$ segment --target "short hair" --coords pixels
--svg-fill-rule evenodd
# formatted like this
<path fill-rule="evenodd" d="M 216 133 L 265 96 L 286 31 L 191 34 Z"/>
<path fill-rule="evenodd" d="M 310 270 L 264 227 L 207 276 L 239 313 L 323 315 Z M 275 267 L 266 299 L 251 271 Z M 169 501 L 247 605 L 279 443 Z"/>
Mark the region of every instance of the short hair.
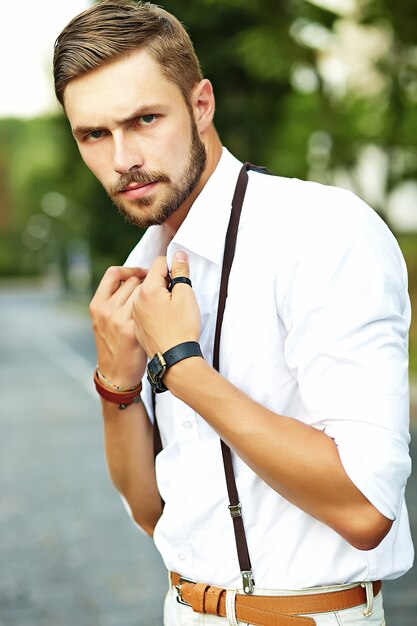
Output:
<path fill-rule="evenodd" d="M 53 64 L 55 91 L 58 100 L 64 107 L 64 91 L 70 81 L 104 65 L 128 55 L 139 49 L 145 49 L 159 65 L 165 77 L 179 87 L 187 103 L 194 86 L 203 78 L 199 62 L 190 38 L 184 27 L 177 18 L 160 7 L 148 2 L 136 2 L 132 0 L 101 0 L 71 20 L 58 37 L 55 43 Z"/>

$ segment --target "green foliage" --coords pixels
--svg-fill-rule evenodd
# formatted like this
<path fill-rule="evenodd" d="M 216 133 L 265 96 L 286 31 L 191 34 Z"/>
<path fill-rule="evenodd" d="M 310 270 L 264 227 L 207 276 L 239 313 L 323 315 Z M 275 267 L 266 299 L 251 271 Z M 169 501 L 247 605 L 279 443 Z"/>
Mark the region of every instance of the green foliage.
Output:
<path fill-rule="evenodd" d="M 65 117 L 61 115 L 28 120 L 0 119 L 0 204 L 3 218 L 0 222 L 0 275 L 30 275 L 43 273 L 53 251 L 60 259 L 60 263 L 64 268 L 70 242 L 81 239 L 87 241 L 91 252 L 94 273 L 93 280 L 95 285 L 108 265 L 123 262 L 128 250 L 141 238 L 138 230 L 124 223 L 112 206 L 110 201 L 98 182 L 82 163 Z M 56 203 L 62 199 L 66 208 L 54 216 L 54 207 L 50 208 L 51 212 L 45 215 L 43 208 L 46 196 L 52 193 Z M 32 237 L 29 231 L 39 224 L 46 224 L 48 231 L 43 238 Z M 8 184 L 1 185 L 2 180 Z"/>
<path fill-rule="evenodd" d="M 412 311 L 417 312 L 417 234 L 410 234 L 398 236 L 398 241 L 405 258 L 407 266 L 409 278 L 409 291 Z M 417 373 L 417 324 L 413 321 L 410 330 L 410 368 L 412 371 Z"/>
<path fill-rule="evenodd" d="M 355 169 L 361 148 L 369 144 L 378 145 L 387 157 L 388 169 L 381 198 L 401 181 L 417 178 L 417 55 L 415 43 L 417 16 L 414 0 L 357 0 L 357 13 L 345 18 L 305 0 L 166 0 L 161 3 L 185 24 L 191 35 L 205 75 L 214 83 L 217 104 L 215 122 L 224 144 L 241 159 L 264 165 L 281 175 L 315 179 L 332 183 L 334 172 L 344 170 L 355 185 Z M 83 165 L 64 115 L 23 121 L 11 119 L 0 121 L 0 274 L 42 273 L 53 256 L 60 257 L 63 267 L 70 243 L 80 239 L 87 241 L 91 252 L 95 284 L 108 264 L 121 263 L 142 233 L 122 220 L 99 184 Z M 380 49 L 370 64 L 369 85 L 362 66 L 342 88 L 330 80 L 323 63 L 332 48 L 343 45 L 343 27 L 361 31 L 365 41 L 379 36 Z M 45 197 L 55 201 L 64 198 L 65 210 L 45 221 Z M 417 264 L 409 251 L 410 286 L 416 284 Z M 340 51 L 342 64 L 354 51 L 355 41 Z M 384 212 L 386 204 L 382 201 L 375 209 Z M 373 80 L 380 85 L 370 90 Z M 359 195 L 367 189 L 357 188 Z"/>

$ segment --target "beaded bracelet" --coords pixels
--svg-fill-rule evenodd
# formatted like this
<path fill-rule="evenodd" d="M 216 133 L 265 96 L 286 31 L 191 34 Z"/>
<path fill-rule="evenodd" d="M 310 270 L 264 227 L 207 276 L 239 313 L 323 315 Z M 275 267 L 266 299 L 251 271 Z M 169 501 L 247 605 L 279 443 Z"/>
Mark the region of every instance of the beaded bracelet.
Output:
<path fill-rule="evenodd" d="M 141 386 L 141 382 L 135 385 L 127 387 L 119 386 L 116 385 L 110 381 L 107 377 L 102 374 L 97 366 L 96 370 L 99 380 L 104 383 L 116 390 L 116 391 L 123 392 L 135 391 L 137 389 Z"/>

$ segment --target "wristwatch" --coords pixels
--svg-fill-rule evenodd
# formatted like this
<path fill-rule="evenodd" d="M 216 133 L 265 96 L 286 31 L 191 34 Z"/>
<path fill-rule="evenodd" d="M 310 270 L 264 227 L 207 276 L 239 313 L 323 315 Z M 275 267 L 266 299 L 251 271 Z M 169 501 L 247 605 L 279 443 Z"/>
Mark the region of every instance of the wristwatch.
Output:
<path fill-rule="evenodd" d="M 168 389 L 162 381 L 162 379 L 167 369 L 178 362 L 187 358 L 195 356 L 203 357 L 199 343 L 193 341 L 189 341 L 178 344 L 162 354 L 157 352 L 152 359 L 148 362 L 147 369 L 147 377 L 154 393 L 161 393 L 167 391 Z"/>

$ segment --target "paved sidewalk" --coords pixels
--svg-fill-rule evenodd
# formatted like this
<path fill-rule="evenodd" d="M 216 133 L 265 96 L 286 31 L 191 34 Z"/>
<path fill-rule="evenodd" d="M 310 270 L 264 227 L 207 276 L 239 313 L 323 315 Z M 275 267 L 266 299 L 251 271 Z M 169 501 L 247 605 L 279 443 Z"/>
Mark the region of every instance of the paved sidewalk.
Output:
<path fill-rule="evenodd" d="M 163 597 L 167 584 L 166 572 L 151 540 L 140 533 L 127 518 L 118 496 L 107 477 L 102 442 L 102 422 L 97 398 L 91 382 L 91 373 L 95 363 L 95 350 L 89 322 L 85 315 L 71 313 L 51 295 L 35 289 L 0 289 L 0 570 L 0 626 L 161 626 Z M 417 626 L 417 577 L 415 568 L 400 580 L 384 584 L 388 626 Z M 415 538 L 417 538 L 417 473 L 413 473 L 408 488 L 408 502 Z M 417 420 L 413 431 L 412 456 L 417 459 Z"/>
<path fill-rule="evenodd" d="M 120 499 L 108 479 L 103 452 L 102 423 L 98 399 L 90 383 L 95 360 L 95 352 L 88 319 L 68 313 L 41 292 L 16 291 L 0 292 L 0 408 L 0 626 L 162 626 L 162 595 L 167 585 L 166 573 L 151 540 L 139 533 L 122 508 Z"/>

